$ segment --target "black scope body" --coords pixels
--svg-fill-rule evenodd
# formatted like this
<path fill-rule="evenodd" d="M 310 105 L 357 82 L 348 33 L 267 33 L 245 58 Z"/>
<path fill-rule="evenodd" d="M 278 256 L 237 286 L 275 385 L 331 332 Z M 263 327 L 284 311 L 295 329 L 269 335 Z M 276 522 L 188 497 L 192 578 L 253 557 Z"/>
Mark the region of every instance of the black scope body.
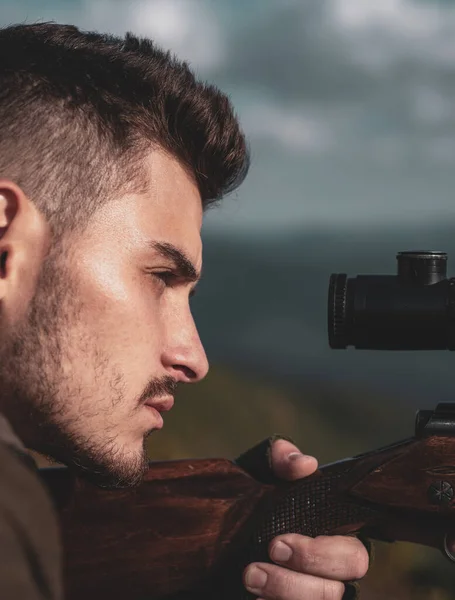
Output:
<path fill-rule="evenodd" d="M 359 349 L 395 350 L 455 350 L 455 278 L 447 279 L 447 254 L 439 251 L 409 251 L 397 253 L 398 275 L 360 275 L 349 279 L 346 274 L 331 274 L 328 297 L 328 328 L 329 344 L 332 349 L 346 349 L 349 345 Z"/>

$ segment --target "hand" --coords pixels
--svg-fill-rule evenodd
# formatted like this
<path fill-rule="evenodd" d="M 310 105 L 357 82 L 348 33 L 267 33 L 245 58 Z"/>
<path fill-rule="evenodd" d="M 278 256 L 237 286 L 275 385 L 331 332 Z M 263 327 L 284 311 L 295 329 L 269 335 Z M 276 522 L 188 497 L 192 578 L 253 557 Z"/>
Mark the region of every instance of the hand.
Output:
<path fill-rule="evenodd" d="M 312 538 L 297 534 L 285 534 L 274 538 L 269 546 L 269 557 L 277 564 L 261 563 L 251 563 L 244 571 L 244 583 L 247 589 L 261 599 L 272 600 L 341 600 L 345 590 L 344 581 L 362 578 L 367 572 L 369 561 L 367 550 L 361 542 L 354 537 L 340 536 L 320 536 Z M 311 475 L 317 469 L 318 463 L 314 457 L 302 455 L 296 446 L 285 440 L 277 440 L 272 447 L 272 462 L 275 475 L 286 480 L 294 480 Z"/>

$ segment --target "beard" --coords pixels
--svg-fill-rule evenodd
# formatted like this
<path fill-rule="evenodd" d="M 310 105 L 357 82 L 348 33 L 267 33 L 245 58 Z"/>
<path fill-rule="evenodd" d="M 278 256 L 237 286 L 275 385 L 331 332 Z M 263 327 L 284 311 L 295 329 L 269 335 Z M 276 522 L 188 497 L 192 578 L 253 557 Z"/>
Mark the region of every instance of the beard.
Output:
<path fill-rule="evenodd" d="M 26 446 L 46 456 L 52 461 L 63 463 L 96 485 L 105 488 L 127 488 L 139 485 L 148 467 L 146 440 L 151 431 L 144 435 L 141 451 L 133 453 L 119 446 L 115 429 L 109 422 L 107 414 L 102 436 L 94 436 L 84 431 L 83 423 L 90 424 L 91 419 L 98 417 L 102 408 L 95 406 L 90 397 L 84 398 L 83 386 L 72 371 L 62 365 L 71 363 L 71 340 L 68 334 L 82 315 L 83 301 L 78 297 L 77 284 L 72 278 L 71 272 L 62 256 L 66 254 L 54 246 L 42 266 L 34 296 L 23 319 L 3 334 L 0 347 L 0 369 L 1 409 L 17 434 Z M 108 355 L 97 347 L 95 337 L 87 332 L 83 339 L 78 339 L 78 351 L 87 361 L 102 389 L 109 390 L 109 400 L 102 405 L 113 408 L 126 403 L 123 376 L 118 366 L 112 366 Z M 136 398 L 133 406 L 142 406 L 148 398 L 175 394 L 176 382 L 171 376 L 152 378 L 143 393 Z"/>

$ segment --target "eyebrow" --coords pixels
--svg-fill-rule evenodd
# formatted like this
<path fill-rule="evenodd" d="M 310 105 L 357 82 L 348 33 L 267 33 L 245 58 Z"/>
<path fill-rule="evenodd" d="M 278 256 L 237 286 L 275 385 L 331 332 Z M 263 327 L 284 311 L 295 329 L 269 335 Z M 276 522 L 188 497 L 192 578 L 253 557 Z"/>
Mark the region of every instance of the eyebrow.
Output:
<path fill-rule="evenodd" d="M 150 243 L 151 248 L 160 254 L 164 258 L 173 262 L 177 270 L 177 275 L 189 281 L 195 282 L 199 281 L 201 277 L 201 273 L 198 272 L 194 265 L 188 257 L 183 251 L 172 244 L 168 243 L 154 242 Z"/>

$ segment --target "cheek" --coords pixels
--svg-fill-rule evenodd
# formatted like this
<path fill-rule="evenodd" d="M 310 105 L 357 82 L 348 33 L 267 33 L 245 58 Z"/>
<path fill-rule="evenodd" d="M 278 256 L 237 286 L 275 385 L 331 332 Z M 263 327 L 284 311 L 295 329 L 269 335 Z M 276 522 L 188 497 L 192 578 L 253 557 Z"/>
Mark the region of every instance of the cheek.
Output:
<path fill-rule="evenodd" d="M 81 283 L 83 287 L 83 298 L 90 298 L 92 302 L 95 295 L 98 299 L 98 304 L 104 303 L 108 305 L 130 301 L 131 288 L 128 284 L 128 280 L 124 271 L 119 263 L 119 259 L 113 253 L 109 255 L 99 255 L 92 253 L 89 260 L 82 261 L 78 264 L 81 267 L 80 276 Z"/>
<path fill-rule="evenodd" d="M 145 274 L 128 266 L 119 265 L 118 260 L 97 257 L 93 255 L 93 259 L 83 265 L 80 290 L 84 308 L 83 312 L 85 325 L 96 335 L 96 343 L 113 356 L 115 360 L 129 362 L 133 361 L 148 362 L 154 359 L 154 349 L 158 346 L 161 335 L 161 315 L 160 304 L 153 293 L 152 285 Z"/>

